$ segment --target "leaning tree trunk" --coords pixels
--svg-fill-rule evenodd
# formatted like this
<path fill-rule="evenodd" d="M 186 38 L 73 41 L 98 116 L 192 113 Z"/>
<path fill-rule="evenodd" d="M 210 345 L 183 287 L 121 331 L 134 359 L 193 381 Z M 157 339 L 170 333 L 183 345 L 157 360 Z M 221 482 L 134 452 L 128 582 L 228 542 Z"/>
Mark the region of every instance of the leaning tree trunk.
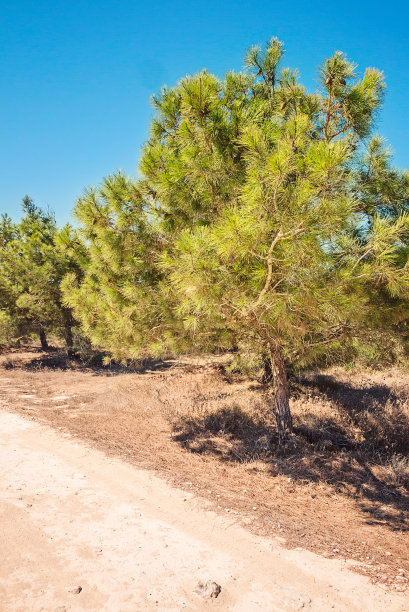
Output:
<path fill-rule="evenodd" d="M 48 345 L 46 334 L 42 326 L 40 326 L 39 333 L 39 334 L 41 345 L 42 350 L 48 350 L 49 346 Z"/>
<path fill-rule="evenodd" d="M 271 346 L 270 351 L 271 371 L 274 384 L 274 410 L 279 438 L 280 442 L 285 440 L 293 430 L 292 419 L 289 403 L 289 388 L 285 364 L 281 348 L 276 346 Z"/>

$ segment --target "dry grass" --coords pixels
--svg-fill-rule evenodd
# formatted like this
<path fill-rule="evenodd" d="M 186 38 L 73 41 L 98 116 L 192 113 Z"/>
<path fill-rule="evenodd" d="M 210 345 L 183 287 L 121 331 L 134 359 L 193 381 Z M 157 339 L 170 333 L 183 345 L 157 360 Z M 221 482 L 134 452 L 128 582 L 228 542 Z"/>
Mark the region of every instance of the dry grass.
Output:
<path fill-rule="evenodd" d="M 394 454 L 390 458 L 381 468 L 381 474 L 387 484 L 393 487 L 403 487 L 409 490 L 409 457 L 404 455 Z"/>
<path fill-rule="evenodd" d="M 377 580 L 401 589 L 407 584 L 409 575 L 408 545 L 409 541 L 409 383 L 405 372 L 397 370 L 367 373 L 348 373 L 339 369 L 318 373 L 309 373 L 293 381 L 292 402 L 296 434 L 285 447 L 278 445 L 276 431 L 263 386 L 244 377 L 226 374 L 222 360 L 214 358 L 177 362 L 145 364 L 139 373 L 117 368 L 87 367 L 66 359 L 61 353 L 41 354 L 27 351 L 3 356 L 0 360 L 0 398 L 5 405 L 82 437 L 108 452 L 118 454 L 139 465 L 159 471 L 175 484 L 191 489 L 211 501 L 220 512 L 230 512 L 255 531 L 284 538 L 288 546 L 301 546 L 331 557 L 342 557 L 366 563 L 361 569 Z"/>

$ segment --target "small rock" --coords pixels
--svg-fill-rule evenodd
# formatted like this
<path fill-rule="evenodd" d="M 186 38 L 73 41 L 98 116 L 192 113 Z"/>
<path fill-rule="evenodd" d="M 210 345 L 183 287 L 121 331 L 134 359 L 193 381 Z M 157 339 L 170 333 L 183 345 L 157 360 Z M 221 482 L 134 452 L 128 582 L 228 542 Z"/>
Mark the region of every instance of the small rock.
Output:
<path fill-rule="evenodd" d="M 68 587 L 67 591 L 73 594 L 78 594 L 82 591 L 82 587 L 78 585 L 79 586 L 72 586 Z"/>
<path fill-rule="evenodd" d="M 200 581 L 194 590 L 195 593 L 206 599 L 217 598 L 221 591 L 221 586 L 214 582 L 210 580 L 204 583 Z"/>
<path fill-rule="evenodd" d="M 68 608 L 65 606 L 59 606 L 55 608 L 54 607 L 53 612 L 67 612 Z"/>
<path fill-rule="evenodd" d="M 312 599 L 308 597 L 305 599 L 299 598 L 298 603 L 297 610 L 300 610 L 304 608 L 310 604 L 312 600 L 310 600 Z"/>

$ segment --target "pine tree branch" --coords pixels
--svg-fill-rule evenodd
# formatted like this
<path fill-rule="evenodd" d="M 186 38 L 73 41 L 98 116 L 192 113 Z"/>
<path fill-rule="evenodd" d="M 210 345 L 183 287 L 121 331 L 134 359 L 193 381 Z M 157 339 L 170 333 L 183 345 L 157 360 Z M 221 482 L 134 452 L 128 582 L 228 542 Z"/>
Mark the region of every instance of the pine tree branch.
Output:
<path fill-rule="evenodd" d="M 267 276 L 265 284 L 258 297 L 256 301 L 251 308 L 253 310 L 261 303 L 264 296 L 269 289 L 271 283 L 273 272 L 273 263 L 272 254 L 274 249 L 276 245 L 281 239 L 283 235 L 281 228 L 280 228 L 273 240 L 271 244 L 266 258 L 267 262 Z"/>
<path fill-rule="evenodd" d="M 273 274 L 273 269 L 274 259 L 272 255 L 275 247 L 280 241 L 286 239 L 291 238 L 302 231 L 302 228 L 298 227 L 294 230 L 290 230 L 289 232 L 283 233 L 281 227 L 273 239 L 268 251 L 266 259 L 267 263 L 267 277 L 264 286 L 259 295 L 257 299 L 247 310 L 247 311 L 256 309 L 261 303 L 264 297 L 270 288 Z M 280 285 L 283 280 L 280 280 L 274 287 Z"/>
<path fill-rule="evenodd" d="M 347 324 L 343 324 L 335 328 L 330 328 L 328 331 L 334 330 L 329 337 L 315 342 L 303 344 L 302 350 L 305 351 L 306 348 L 310 348 L 323 345 L 328 344 L 343 337 L 346 334 L 354 329 L 354 327 Z M 292 354 L 295 356 L 300 353 L 300 348 L 299 350 L 295 350 Z"/>
<path fill-rule="evenodd" d="M 353 266 L 351 270 L 351 274 L 359 264 L 366 256 L 370 254 L 373 249 L 371 248 L 366 250 L 358 259 Z"/>

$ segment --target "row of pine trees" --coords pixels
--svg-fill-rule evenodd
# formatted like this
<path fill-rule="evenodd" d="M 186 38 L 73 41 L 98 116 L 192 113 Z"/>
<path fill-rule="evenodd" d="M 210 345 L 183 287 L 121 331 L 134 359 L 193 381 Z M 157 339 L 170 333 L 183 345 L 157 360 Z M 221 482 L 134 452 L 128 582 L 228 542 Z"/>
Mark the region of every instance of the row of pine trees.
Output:
<path fill-rule="evenodd" d="M 283 45 L 273 38 L 265 49 L 250 48 L 242 72 L 230 72 L 221 80 L 205 71 L 182 79 L 178 84 L 153 98 L 155 114 L 139 165 L 139 177 L 136 181 L 119 172 L 105 179 L 99 187 L 88 189 L 77 201 L 74 211 L 79 226 L 58 228 L 53 217 L 25 197 L 22 220 L 18 223 L 3 215 L 0 227 L 0 319 L 4 336 L 18 337 L 37 332 L 45 349 L 49 332 L 63 336 L 71 352 L 78 334 L 96 347 L 121 360 L 194 352 L 234 351 L 241 368 L 250 368 L 262 364 L 280 436 L 284 437 L 292 430 L 287 372 L 297 368 L 345 360 L 362 347 L 380 360 L 407 354 L 409 311 L 409 173 L 393 168 L 390 150 L 373 130 L 385 89 L 383 74 L 372 68 L 362 74 L 338 51 L 321 66 L 318 89 L 312 94 L 301 84 L 297 71 L 281 68 Z"/>

